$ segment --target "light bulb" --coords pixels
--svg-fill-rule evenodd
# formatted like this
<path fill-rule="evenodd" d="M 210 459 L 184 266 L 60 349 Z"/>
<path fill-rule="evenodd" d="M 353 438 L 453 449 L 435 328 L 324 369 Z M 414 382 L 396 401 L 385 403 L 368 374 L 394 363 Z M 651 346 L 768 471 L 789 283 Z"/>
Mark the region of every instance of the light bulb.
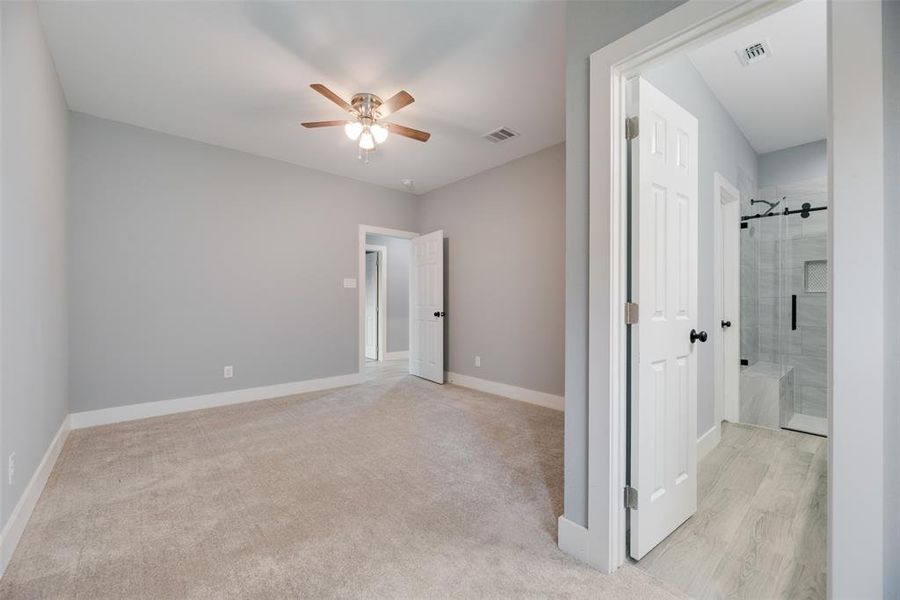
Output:
<path fill-rule="evenodd" d="M 388 135 L 388 128 L 376 123 L 371 126 L 371 132 L 373 136 L 376 143 L 381 144 L 387 139 Z"/>
<path fill-rule="evenodd" d="M 355 141 L 359 138 L 361 133 L 363 129 L 363 125 L 358 121 L 348 121 L 345 125 L 344 131 L 348 138 Z"/>
<path fill-rule="evenodd" d="M 374 139 L 372 134 L 368 128 L 365 128 L 362 132 L 359 138 L 359 148 L 366 150 L 370 150 L 374 149 L 375 145 Z"/>

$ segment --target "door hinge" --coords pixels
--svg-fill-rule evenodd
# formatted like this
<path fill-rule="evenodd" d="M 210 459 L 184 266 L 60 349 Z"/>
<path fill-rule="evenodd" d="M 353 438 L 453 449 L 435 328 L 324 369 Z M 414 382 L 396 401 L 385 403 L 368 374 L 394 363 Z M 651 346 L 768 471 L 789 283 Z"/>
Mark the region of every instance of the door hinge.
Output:
<path fill-rule="evenodd" d="M 629 140 L 637 138 L 639 134 L 639 121 L 637 116 L 626 118 L 625 125 L 625 136 L 627 140 Z"/>
<path fill-rule="evenodd" d="M 637 324 L 639 319 L 639 307 L 637 303 L 629 302 L 625 302 L 625 324 L 630 325 Z"/>
<path fill-rule="evenodd" d="M 638 509 L 638 491 L 634 488 L 627 485 L 624 489 L 624 504 L 626 509 Z"/>

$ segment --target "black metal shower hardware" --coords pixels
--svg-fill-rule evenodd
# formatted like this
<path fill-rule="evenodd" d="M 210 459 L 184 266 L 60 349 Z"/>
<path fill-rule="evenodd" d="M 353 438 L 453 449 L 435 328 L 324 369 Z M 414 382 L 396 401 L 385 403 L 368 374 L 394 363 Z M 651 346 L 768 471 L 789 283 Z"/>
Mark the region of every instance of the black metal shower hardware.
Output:
<path fill-rule="evenodd" d="M 755 199 L 751 198 L 750 203 L 751 206 L 755 204 L 761 203 L 765 204 L 770 207 L 761 216 L 765 216 L 771 213 L 771 211 L 783 201 L 786 200 L 786 196 L 783 196 L 782 199 L 775 202 L 770 202 L 766 200 L 759 199 Z"/>
<path fill-rule="evenodd" d="M 771 212 L 767 211 L 766 213 L 745 216 L 741 216 L 741 222 L 767 217 L 784 216 L 788 216 L 796 214 L 800 214 L 801 218 L 808 218 L 812 212 L 827 210 L 829 206 L 812 207 L 810 203 L 803 203 L 800 209 L 791 210 L 787 208 L 780 212 Z M 754 201 L 757 202 L 764 202 L 769 205 L 770 203 L 763 201 Z M 755 203 L 752 199 L 750 203 Z"/>

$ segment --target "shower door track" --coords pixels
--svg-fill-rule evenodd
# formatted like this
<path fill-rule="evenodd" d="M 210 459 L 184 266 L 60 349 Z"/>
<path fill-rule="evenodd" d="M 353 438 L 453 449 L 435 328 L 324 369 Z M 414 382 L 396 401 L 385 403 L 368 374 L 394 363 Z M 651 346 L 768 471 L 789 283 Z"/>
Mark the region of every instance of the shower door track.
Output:
<path fill-rule="evenodd" d="M 803 215 L 802 218 L 805 218 L 812 212 L 827 210 L 828 206 L 821 206 L 819 207 L 815 207 L 796 209 L 792 210 L 786 209 L 781 212 L 775 212 L 745 216 L 741 216 L 741 221 L 770 217 L 783 216 L 787 216 L 795 214 L 799 214 Z"/>

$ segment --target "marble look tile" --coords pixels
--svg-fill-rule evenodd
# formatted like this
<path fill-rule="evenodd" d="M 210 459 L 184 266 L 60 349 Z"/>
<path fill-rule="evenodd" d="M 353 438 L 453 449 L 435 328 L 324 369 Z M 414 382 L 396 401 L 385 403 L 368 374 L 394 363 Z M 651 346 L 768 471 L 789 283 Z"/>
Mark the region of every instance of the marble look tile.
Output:
<path fill-rule="evenodd" d="M 827 303 L 827 299 L 825 294 L 819 294 L 813 295 L 808 295 L 798 296 L 797 303 L 797 322 L 800 327 L 806 326 L 825 327 L 827 322 L 827 315 L 826 311 Z"/>
<path fill-rule="evenodd" d="M 823 326 L 820 327 L 807 325 L 800 328 L 802 340 L 802 351 L 799 353 L 811 357 L 826 358 L 827 352 L 827 328 Z"/>
<path fill-rule="evenodd" d="M 827 388 L 815 386 L 804 385 L 797 388 L 797 405 L 795 412 L 812 416 L 827 418 Z"/>
<path fill-rule="evenodd" d="M 805 386 L 824 387 L 827 383 L 827 363 L 825 358 L 809 357 L 801 355 L 788 355 L 784 357 L 784 363 L 794 368 L 795 385 L 799 386 Z"/>

